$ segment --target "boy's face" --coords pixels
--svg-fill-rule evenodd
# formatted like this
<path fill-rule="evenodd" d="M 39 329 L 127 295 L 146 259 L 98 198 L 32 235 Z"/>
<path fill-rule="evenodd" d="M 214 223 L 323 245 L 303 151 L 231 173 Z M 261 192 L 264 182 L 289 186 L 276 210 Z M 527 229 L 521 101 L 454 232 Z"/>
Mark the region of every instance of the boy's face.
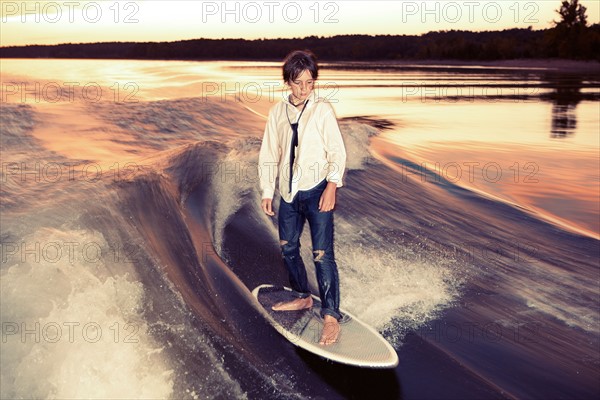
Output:
<path fill-rule="evenodd" d="M 314 87 L 314 80 L 309 70 L 305 70 L 294 80 L 290 80 L 288 83 L 291 89 L 294 102 L 301 102 L 305 100 L 311 93 Z"/>

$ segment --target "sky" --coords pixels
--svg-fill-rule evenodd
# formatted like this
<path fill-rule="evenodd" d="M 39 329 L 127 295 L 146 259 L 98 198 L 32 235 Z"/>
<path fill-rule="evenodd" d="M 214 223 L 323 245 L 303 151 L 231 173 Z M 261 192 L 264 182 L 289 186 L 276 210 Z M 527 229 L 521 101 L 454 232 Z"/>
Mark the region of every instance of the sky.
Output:
<path fill-rule="evenodd" d="M 79 43 L 117 41 L 171 41 L 200 38 L 240 38 L 249 39 L 272 38 L 286 38 L 348 34 L 390 35 L 417 34 L 441 30 L 469 30 L 473 31 L 500 30 L 516 27 L 536 30 L 549 28 L 559 15 L 553 11 L 560 7 L 560 0 L 495 0 L 460 1 L 440 0 L 415 1 L 399 0 L 377 1 L 317 1 L 313 0 L 281 1 L 202 1 L 194 0 L 180 1 L 150 0 L 134 1 L 122 0 L 70 1 L 11 1 L 1 0 L 0 45 L 5 46 L 39 44 Z M 588 23 L 600 23 L 600 0 L 583 0 L 579 2 L 587 7 Z"/>

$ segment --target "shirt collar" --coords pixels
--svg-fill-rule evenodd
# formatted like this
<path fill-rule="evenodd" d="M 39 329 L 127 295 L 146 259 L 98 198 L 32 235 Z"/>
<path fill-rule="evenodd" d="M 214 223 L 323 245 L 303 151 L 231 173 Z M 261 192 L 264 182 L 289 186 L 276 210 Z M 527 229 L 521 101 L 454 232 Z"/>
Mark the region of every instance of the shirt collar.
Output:
<path fill-rule="evenodd" d="M 314 88 L 313 90 L 309 96 L 307 97 L 308 103 L 306 106 L 308 108 L 312 106 L 316 101 L 316 96 Z M 284 96 L 284 97 L 283 101 L 291 106 L 298 111 L 296 107 L 289 101 L 289 96 Z"/>

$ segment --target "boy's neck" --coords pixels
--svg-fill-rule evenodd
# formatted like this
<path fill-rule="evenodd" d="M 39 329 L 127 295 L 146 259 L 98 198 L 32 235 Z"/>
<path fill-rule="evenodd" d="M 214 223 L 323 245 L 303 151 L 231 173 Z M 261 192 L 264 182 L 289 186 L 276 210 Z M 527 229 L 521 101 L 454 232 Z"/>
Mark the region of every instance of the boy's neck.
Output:
<path fill-rule="evenodd" d="M 308 96 L 303 100 L 298 99 L 292 94 L 289 95 L 288 100 L 291 104 L 297 108 L 302 108 L 309 98 L 310 98 L 311 95 L 310 92 Z"/>

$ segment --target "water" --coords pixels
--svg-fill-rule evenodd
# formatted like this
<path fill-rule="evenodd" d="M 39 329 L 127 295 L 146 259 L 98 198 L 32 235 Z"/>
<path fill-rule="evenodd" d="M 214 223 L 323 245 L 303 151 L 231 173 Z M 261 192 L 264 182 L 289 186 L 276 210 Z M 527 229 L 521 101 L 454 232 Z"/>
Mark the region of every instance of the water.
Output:
<path fill-rule="evenodd" d="M 359 370 L 331 364 L 296 350 L 276 334 L 254 309 L 249 290 L 264 282 L 287 283 L 278 251 L 275 221 L 260 213 L 255 165 L 268 106 L 286 93 L 277 63 L 62 60 L 2 60 L 2 398 L 215 398 L 359 397 L 375 390 L 364 382 L 377 382 L 376 394 L 385 397 L 520 397 L 582 398 L 598 394 L 599 356 L 598 260 L 599 200 L 599 112 L 598 76 L 553 73 L 543 70 L 447 67 L 332 65 L 322 71 L 317 93 L 334 103 L 349 154 L 349 170 L 336 215 L 336 249 L 341 278 L 343 306 L 384 333 L 400 353 L 400 366 L 393 372 Z M 311 265 L 310 239 L 305 231 L 303 257 Z"/>

